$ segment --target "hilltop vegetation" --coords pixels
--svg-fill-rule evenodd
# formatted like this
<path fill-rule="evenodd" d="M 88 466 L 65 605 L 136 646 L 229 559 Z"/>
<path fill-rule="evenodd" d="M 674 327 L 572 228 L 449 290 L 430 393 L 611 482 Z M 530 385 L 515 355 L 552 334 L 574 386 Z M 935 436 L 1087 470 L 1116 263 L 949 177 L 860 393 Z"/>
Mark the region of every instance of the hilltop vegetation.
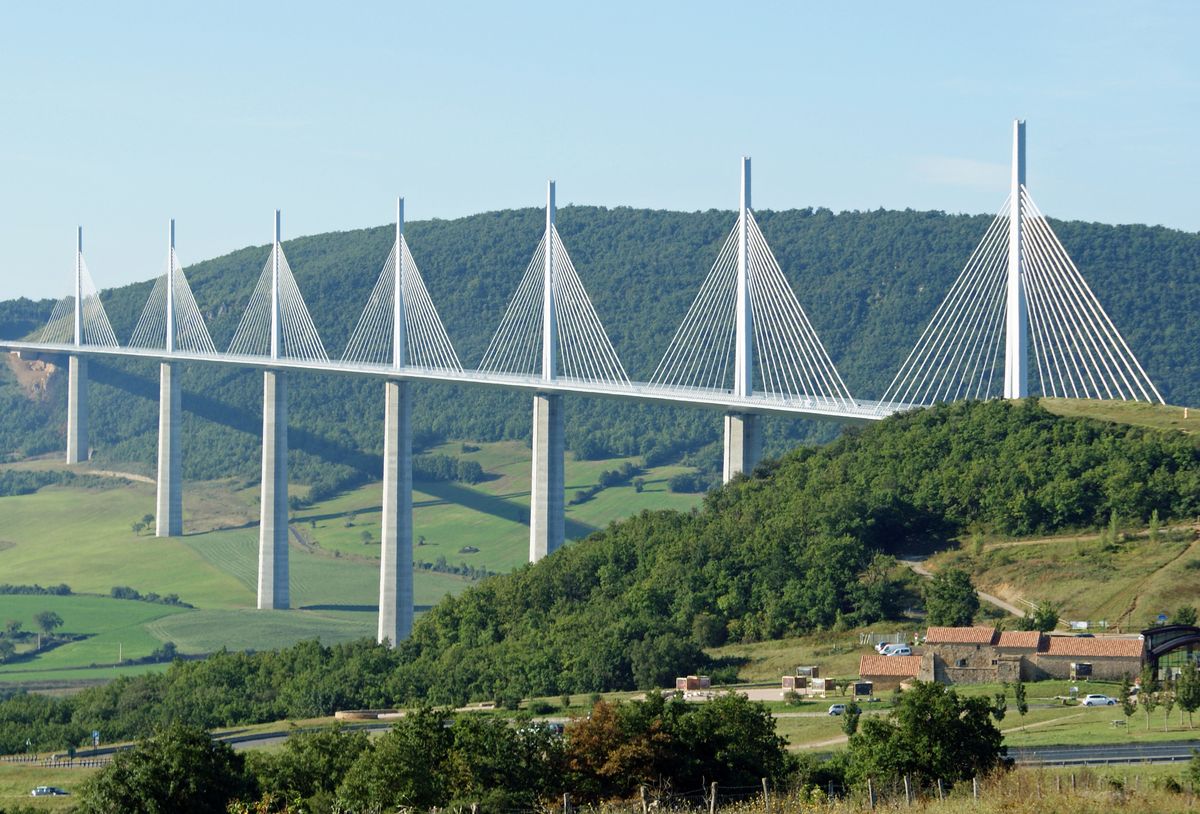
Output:
<path fill-rule="evenodd" d="M 987 218 L 930 212 L 833 212 L 808 209 L 757 213 L 760 225 L 818 332 L 855 395 L 879 396 L 984 231 Z M 559 229 L 621 358 L 633 379 L 647 379 L 692 300 L 733 220 L 724 211 L 686 213 L 570 206 L 560 211 Z M 1056 229 L 1168 401 L 1200 404 L 1200 330 L 1192 316 L 1200 304 L 1195 281 L 1200 262 L 1200 237 L 1160 228 L 1055 222 Z M 525 209 L 407 225 L 408 239 L 464 365 L 476 365 L 535 246 L 543 221 L 539 210 Z M 313 485 L 319 495 L 378 475 L 382 409 L 377 383 L 345 377 L 296 375 L 290 403 L 292 473 L 296 481 Z M 191 365 L 184 375 L 184 465 L 186 478 L 257 477 L 261 384 L 255 372 Z M 568 445 L 583 458 L 639 456 L 652 466 L 686 456 L 711 470 L 716 467 L 720 422 L 710 413 L 576 398 L 569 400 Z M 289 240 L 284 246 L 330 356 L 339 356 L 387 253 L 392 226 Z M 99 460 L 133 462 L 148 471 L 154 460 L 158 382 L 153 365 L 99 360 L 92 364 L 92 438 Z M 422 385 L 413 415 L 420 447 L 441 438 L 526 439 L 530 432 L 527 397 L 493 390 Z M 26 454 L 60 449 L 65 418 L 65 377 L 53 376 L 46 395 L 31 399 L 17 389 L 10 372 L 0 365 L 0 453 Z M 218 348 L 228 344 L 256 280 L 267 249 L 253 246 L 187 269 Z M 151 288 L 148 281 L 103 293 L 117 336 L 128 338 Z M 0 303 L 0 336 L 24 336 L 43 322 L 53 303 L 20 300 Z M 777 454 L 801 439 L 828 439 L 831 427 L 773 419 L 768 422 L 768 448 Z"/>
<path fill-rule="evenodd" d="M 734 668 L 710 661 L 702 649 L 727 641 L 747 642 L 886 619 L 921 601 L 887 553 L 946 540 L 968 529 L 1009 533 L 1052 532 L 1076 526 L 1103 525 L 1115 509 L 1128 518 L 1191 517 L 1200 509 L 1200 449 L 1190 436 L 1052 415 L 1031 401 L 957 404 L 898 416 L 819 449 L 798 449 L 709 495 L 697 513 L 643 512 L 508 575 L 491 577 L 440 603 L 416 622 L 411 638 L 393 651 L 362 642 L 324 648 L 310 642 L 275 653 L 219 654 L 201 662 L 175 663 L 165 674 L 120 680 L 64 700 L 17 698 L 0 707 L 0 730 L 19 740 L 103 725 L 114 737 L 133 736 L 165 721 L 213 726 L 327 714 L 336 709 L 422 701 L 445 703 L 664 686 L 676 675 L 704 668 L 732 678 Z"/>

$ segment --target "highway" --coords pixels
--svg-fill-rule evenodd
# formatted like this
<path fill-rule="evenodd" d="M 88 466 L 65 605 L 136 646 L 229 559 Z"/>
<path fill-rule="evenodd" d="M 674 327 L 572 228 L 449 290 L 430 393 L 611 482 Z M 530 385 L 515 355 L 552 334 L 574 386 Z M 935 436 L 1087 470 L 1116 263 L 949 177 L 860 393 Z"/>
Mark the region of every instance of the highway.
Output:
<path fill-rule="evenodd" d="M 1083 745 L 1058 745 L 1050 746 L 1009 748 L 1008 754 L 1019 765 L 1059 766 L 1175 762 L 1191 760 L 1193 750 L 1200 750 L 1200 740 L 1153 742 L 1151 743 Z"/>

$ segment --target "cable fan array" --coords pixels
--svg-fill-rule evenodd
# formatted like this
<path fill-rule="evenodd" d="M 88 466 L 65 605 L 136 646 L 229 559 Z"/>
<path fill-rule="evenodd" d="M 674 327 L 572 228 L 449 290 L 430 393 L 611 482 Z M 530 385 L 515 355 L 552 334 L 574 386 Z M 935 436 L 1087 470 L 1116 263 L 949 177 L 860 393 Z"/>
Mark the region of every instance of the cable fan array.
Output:
<path fill-rule="evenodd" d="M 273 265 L 278 257 L 279 269 L 279 357 L 315 361 L 328 361 L 327 355 L 301 295 L 280 243 L 275 243 L 229 347 L 229 354 L 267 356 L 271 355 L 271 332 L 272 310 L 271 295 Z"/>
<path fill-rule="evenodd" d="M 1003 356 L 1010 196 L 993 219 L 980 242 L 886 392 L 882 401 L 909 404 L 929 404 L 963 398 L 982 399 L 999 395 L 1003 385 L 1001 362 Z"/>
<path fill-rule="evenodd" d="M 75 257 L 79 268 L 82 299 L 80 344 L 109 347 L 118 347 L 119 345 L 81 252 Z M 60 300 L 55 306 L 47 323 L 38 338 L 41 342 L 59 344 L 70 344 L 75 342 L 75 296 L 73 292 Z"/>
<path fill-rule="evenodd" d="M 746 210 L 748 291 L 751 306 L 755 361 L 754 390 L 774 396 L 832 402 L 844 407 L 856 404 L 786 279 L 751 211 Z M 661 388 L 679 387 L 732 390 L 734 366 L 740 220 L 726 239 L 715 262 L 650 381 Z"/>
<path fill-rule="evenodd" d="M 549 229 L 555 272 L 552 283 L 552 294 L 555 303 L 560 372 L 564 377 L 616 384 L 629 384 L 629 379 L 597 315 L 556 229 Z M 534 374 L 539 371 L 541 362 L 545 255 L 548 238 L 544 235 L 479 366 L 480 371 L 499 373 Z"/>
<path fill-rule="evenodd" d="M 173 306 L 174 348 L 186 352 L 201 354 L 215 354 L 216 350 L 202 315 L 173 248 L 169 252 L 170 281 Z M 129 344 L 133 347 L 167 348 L 167 274 L 162 274 L 156 281 L 136 326 Z"/>
<path fill-rule="evenodd" d="M 462 366 L 427 290 L 405 239 L 402 234 L 399 241 L 401 262 L 400 269 L 404 353 L 401 358 L 405 364 L 421 367 L 461 371 Z M 345 351 L 343 360 L 380 364 L 393 363 L 393 342 L 395 334 L 395 290 L 397 247 L 394 243 L 392 248 Z"/>
<path fill-rule="evenodd" d="M 1163 401 L 1159 394 L 1023 185 L 1020 190 L 1022 231 L 1022 277 L 1032 355 L 1035 359 L 1041 395 L 1057 397 Z M 994 220 L 883 396 L 883 403 L 924 405 L 967 398 L 982 399 L 1002 395 L 1011 195 Z"/>

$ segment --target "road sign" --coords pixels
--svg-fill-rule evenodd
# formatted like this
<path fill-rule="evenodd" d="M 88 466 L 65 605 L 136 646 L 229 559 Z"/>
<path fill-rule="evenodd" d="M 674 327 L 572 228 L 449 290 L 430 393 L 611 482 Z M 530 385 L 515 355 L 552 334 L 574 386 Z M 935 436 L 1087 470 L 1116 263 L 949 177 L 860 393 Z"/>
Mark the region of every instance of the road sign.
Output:
<path fill-rule="evenodd" d="M 100 734 L 99 730 L 93 730 L 92 735 L 93 746 L 98 748 L 100 741 Z"/>

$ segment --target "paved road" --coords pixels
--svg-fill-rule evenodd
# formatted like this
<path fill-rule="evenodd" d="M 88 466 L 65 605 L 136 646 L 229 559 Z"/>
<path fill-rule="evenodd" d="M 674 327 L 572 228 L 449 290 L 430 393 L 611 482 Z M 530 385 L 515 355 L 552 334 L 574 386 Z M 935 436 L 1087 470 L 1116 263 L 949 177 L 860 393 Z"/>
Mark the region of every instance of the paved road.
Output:
<path fill-rule="evenodd" d="M 1075 746 L 1066 745 L 1056 746 L 1009 748 L 1009 754 L 1018 764 L 1031 765 L 1082 765 L 1186 761 L 1191 759 L 1192 751 L 1200 748 L 1200 740 L 1152 743 Z"/>

